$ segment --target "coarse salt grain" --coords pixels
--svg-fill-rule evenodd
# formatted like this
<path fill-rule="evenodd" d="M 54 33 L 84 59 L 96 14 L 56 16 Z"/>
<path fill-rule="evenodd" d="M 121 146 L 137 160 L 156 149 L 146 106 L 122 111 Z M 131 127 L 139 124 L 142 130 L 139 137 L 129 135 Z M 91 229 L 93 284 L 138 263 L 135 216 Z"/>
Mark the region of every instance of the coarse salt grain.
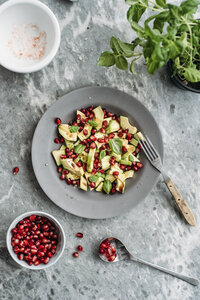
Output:
<path fill-rule="evenodd" d="M 29 24 L 24 24 L 22 25 L 14 25 L 10 38 L 8 42 L 8 47 L 14 56 L 20 59 L 25 59 L 40 60 L 43 56 L 45 54 L 46 40 L 46 32 L 44 31 L 40 31 L 37 25 Z"/>

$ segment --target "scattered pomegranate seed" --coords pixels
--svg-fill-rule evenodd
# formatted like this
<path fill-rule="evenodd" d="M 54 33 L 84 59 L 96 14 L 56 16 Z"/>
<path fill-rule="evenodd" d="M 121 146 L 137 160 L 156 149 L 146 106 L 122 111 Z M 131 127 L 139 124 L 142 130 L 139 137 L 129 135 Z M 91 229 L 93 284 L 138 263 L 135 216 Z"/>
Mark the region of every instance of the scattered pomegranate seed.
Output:
<path fill-rule="evenodd" d="M 118 176 L 119 174 L 119 172 L 118 171 L 114 171 L 113 174 L 113 176 Z"/>
<path fill-rule="evenodd" d="M 97 130 L 96 129 L 95 127 L 94 129 L 92 129 L 91 133 L 94 134 L 95 134 Z"/>
<path fill-rule="evenodd" d="M 104 143 L 104 139 L 102 138 L 98 138 L 98 142 L 100 143 Z"/>
<path fill-rule="evenodd" d="M 115 161 L 111 160 L 110 161 L 110 165 L 113 166 L 115 165 Z"/>
<path fill-rule="evenodd" d="M 84 109 L 82 109 L 81 112 L 85 114 L 86 110 Z"/>
<path fill-rule="evenodd" d="M 19 172 L 19 168 L 18 167 L 14 167 L 13 170 L 13 174 L 15 175 Z"/>
<path fill-rule="evenodd" d="M 108 135 L 109 139 L 115 138 L 114 137 L 114 133 L 111 133 Z"/>
<path fill-rule="evenodd" d="M 143 164 L 139 162 L 137 162 L 137 168 L 139 169 L 143 167 Z"/>
<path fill-rule="evenodd" d="M 122 146 L 122 153 L 126 153 L 127 152 L 127 148 L 124 146 Z"/>
<path fill-rule="evenodd" d="M 60 118 L 56 118 L 55 121 L 55 122 L 57 125 L 61 124 L 61 119 Z"/>
<path fill-rule="evenodd" d="M 64 180 L 65 179 L 65 175 L 63 174 L 61 174 L 60 177 L 61 180 Z"/>
<path fill-rule="evenodd" d="M 63 169 L 62 167 L 58 167 L 57 171 L 59 172 L 57 173 L 61 173 Z"/>
<path fill-rule="evenodd" d="M 111 190 L 111 194 L 114 194 L 116 192 L 116 188 L 114 186 Z"/>
<path fill-rule="evenodd" d="M 109 139 L 110 138 L 106 137 L 105 136 L 104 141 L 106 144 L 109 143 Z"/>
<path fill-rule="evenodd" d="M 118 134 L 118 137 L 122 137 L 123 135 L 122 131 L 121 133 L 120 131 Z"/>
<path fill-rule="evenodd" d="M 119 124 L 120 124 L 120 118 L 118 116 L 116 119 Z"/>
<path fill-rule="evenodd" d="M 120 169 L 124 170 L 126 167 L 125 165 L 121 164 L 120 165 Z"/>
<path fill-rule="evenodd" d="M 91 141 L 95 142 L 97 139 L 94 135 L 91 135 L 90 138 Z"/>
<path fill-rule="evenodd" d="M 108 126 L 108 122 L 105 120 L 104 122 L 103 120 L 102 127 L 105 128 Z"/>
<path fill-rule="evenodd" d="M 60 137 L 60 143 L 63 143 L 64 142 L 64 138 L 62 137 Z"/>
<path fill-rule="evenodd" d="M 136 173 L 138 171 L 138 167 L 134 166 L 133 165 L 133 169 Z"/>
<path fill-rule="evenodd" d="M 136 148 L 135 152 L 137 153 L 135 154 L 138 154 L 140 150 L 139 148 Z"/>
<path fill-rule="evenodd" d="M 92 171 L 92 174 L 96 174 L 97 172 L 94 168 Z"/>
<path fill-rule="evenodd" d="M 55 143 L 59 144 L 60 142 L 58 138 L 55 138 L 54 141 Z"/>
<path fill-rule="evenodd" d="M 64 156 L 63 154 L 59 157 L 62 159 L 66 159 L 67 158 L 65 154 Z"/>
<path fill-rule="evenodd" d="M 83 247 L 80 245 L 78 245 L 77 248 L 78 251 L 81 252 L 83 251 Z"/>
<path fill-rule="evenodd" d="M 73 257 L 77 258 L 79 255 L 79 253 L 78 252 L 74 252 L 73 255 Z"/>
<path fill-rule="evenodd" d="M 79 114 L 77 114 L 77 120 L 80 120 L 81 119 L 81 115 Z"/>
<path fill-rule="evenodd" d="M 129 131 L 128 129 L 125 129 L 124 132 L 125 133 L 127 134 Z"/>
<path fill-rule="evenodd" d="M 128 133 L 126 136 L 126 137 L 128 141 L 132 139 L 132 134 Z"/>
<path fill-rule="evenodd" d="M 95 188 L 96 184 L 95 182 L 91 182 L 90 184 L 91 188 Z"/>
<path fill-rule="evenodd" d="M 96 145 L 93 141 L 90 145 L 91 150 L 92 149 L 95 149 L 96 147 Z"/>
<path fill-rule="evenodd" d="M 79 232 L 76 234 L 76 237 L 83 238 L 83 233 Z"/>
<path fill-rule="evenodd" d="M 113 113 L 109 112 L 107 113 L 108 117 L 112 117 L 113 115 Z"/>

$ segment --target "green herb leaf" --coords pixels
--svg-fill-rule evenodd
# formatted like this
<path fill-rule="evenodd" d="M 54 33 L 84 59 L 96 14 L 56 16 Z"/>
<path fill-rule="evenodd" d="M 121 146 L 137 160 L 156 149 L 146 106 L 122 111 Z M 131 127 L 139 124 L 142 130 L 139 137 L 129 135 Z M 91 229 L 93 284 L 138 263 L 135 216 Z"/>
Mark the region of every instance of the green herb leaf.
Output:
<path fill-rule="evenodd" d="M 131 155 L 129 155 L 129 161 L 133 162 L 134 160 L 133 156 Z"/>
<path fill-rule="evenodd" d="M 187 1 L 183 1 L 180 6 L 180 7 L 182 14 L 186 14 L 188 13 L 192 14 L 196 12 L 199 4 L 199 1 L 195 0 L 185 0 Z"/>
<path fill-rule="evenodd" d="M 77 132 L 80 128 L 79 126 L 70 126 L 70 128 L 69 129 L 71 133 L 73 133 Z"/>
<path fill-rule="evenodd" d="M 120 54 L 121 53 L 121 49 L 119 45 L 119 39 L 118 39 L 113 36 L 112 36 L 110 40 L 110 46 L 114 53 L 116 54 Z"/>
<path fill-rule="evenodd" d="M 97 182 L 99 178 L 97 175 L 93 175 L 89 177 L 89 181 L 92 182 Z"/>
<path fill-rule="evenodd" d="M 119 39 L 118 38 L 118 43 L 121 49 L 121 54 L 122 52 L 124 56 L 127 57 L 132 57 L 134 54 L 134 48 L 133 44 L 130 44 L 123 42 Z"/>
<path fill-rule="evenodd" d="M 140 154 L 139 152 L 136 156 L 137 160 L 138 159 L 140 158 Z"/>
<path fill-rule="evenodd" d="M 139 21 L 141 17 L 145 11 L 146 10 L 146 6 L 143 5 L 139 3 L 136 3 L 132 5 L 129 9 L 127 13 L 127 18 L 130 24 L 134 21 L 135 22 L 139 22 Z M 145 2 L 146 5 L 148 1 L 147 0 L 143 1 L 145 0 L 142 1 Z"/>
<path fill-rule="evenodd" d="M 135 59 L 133 59 L 130 65 L 129 69 L 131 73 L 136 74 L 136 72 L 134 68 L 134 64 L 137 59 L 136 57 Z"/>
<path fill-rule="evenodd" d="M 122 141 L 120 139 L 116 138 L 112 139 L 109 140 L 109 145 L 112 151 L 117 154 L 121 154 L 122 148 Z"/>
<path fill-rule="evenodd" d="M 105 179 L 106 175 L 101 173 L 102 172 L 99 172 L 95 174 L 99 177 L 101 177 Z"/>
<path fill-rule="evenodd" d="M 157 2 L 155 3 L 162 7 L 165 7 L 166 3 L 166 0 L 154 0 Z"/>
<path fill-rule="evenodd" d="M 81 144 L 77 145 L 74 149 L 74 151 L 77 155 L 78 154 L 82 153 L 85 149 L 85 146 Z"/>
<path fill-rule="evenodd" d="M 102 159 L 105 157 L 106 153 L 105 149 L 104 151 L 103 149 L 100 153 L 100 154 L 99 158 Z"/>
<path fill-rule="evenodd" d="M 185 79 L 191 82 L 199 82 L 200 80 L 200 71 L 198 70 L 194 67 L 187 67 L 189 68 L 185 68 L 184 71 L 184 75 Z"/>
<path fill-rule="evenodd" d="M 119 69 L 123 70 L 127 70 L 128 68 L 128 63 L 126 59 L 124 58 L 126 57 L 121 56 L 117 56 L 116 59 L 116 67 Z"/>
<path fill-rule="evenodd" d="M 110 180 L 105 180 L 103 186 L 103 190 L 108 194 L 110 194 L 110 192 L 112 188 L 112 184 Z"/>
<path fill-rule="evenodd" d="M 115 63 L 115 58 L 114 54 L 108 51 L 107 51 L 103 53 L 102 53 L 100 57 L 98 62 L 98 66 L 104 66 L 109 67 L 114 65 Z"/>
<path fill-rule="evenodd" d="M 93 127 L 97 127 L 99 125 L 94 121 L 90 120 L 86 121 Z"/>

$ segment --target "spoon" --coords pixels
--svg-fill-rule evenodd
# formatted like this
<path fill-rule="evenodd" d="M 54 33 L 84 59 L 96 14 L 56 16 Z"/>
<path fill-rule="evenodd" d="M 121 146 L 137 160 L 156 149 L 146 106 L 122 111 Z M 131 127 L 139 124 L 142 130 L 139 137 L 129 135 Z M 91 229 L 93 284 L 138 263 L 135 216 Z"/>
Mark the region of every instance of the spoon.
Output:
<path fill-rule="evenodd" d="M 197 279 L 175 272 L 165 268 L 146 261 L 137 257 L 136 256 L 129 253 L 129 252 L 124 245 L 119 239 L 113 237 L 109 237 L 101 242 L 99 249 L 99 255 L 102 260 L 106 262 L 116 262 L 124 260 L 131 260 L 142 263 L 154 268 L 171 275 L 176 277 L 193 285 L 197 286 L 200 283 Z"/>

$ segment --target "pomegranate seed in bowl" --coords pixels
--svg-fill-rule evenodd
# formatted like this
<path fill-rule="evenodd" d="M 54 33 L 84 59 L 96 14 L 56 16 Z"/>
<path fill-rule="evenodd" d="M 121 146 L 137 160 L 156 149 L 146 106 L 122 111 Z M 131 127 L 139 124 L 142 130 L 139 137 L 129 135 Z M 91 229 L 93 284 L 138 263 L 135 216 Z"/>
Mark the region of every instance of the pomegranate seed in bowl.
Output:
<path fill-rule="evenodd" d="M 10 226 L 7 232 L 7 247 L 13 259 L 19 264 L 24 267 L 34 269 L 41 269 L 45 268 L 45 265 L 51 266 L 59 259 L 62 254 L 64 250 L 65 244 L 65 237 L 64 232 L 61 226 L 57 220 L 52 216 L 48 214 L 41 212 L 30 212 L 22 215 L 15 219 Z"/>

